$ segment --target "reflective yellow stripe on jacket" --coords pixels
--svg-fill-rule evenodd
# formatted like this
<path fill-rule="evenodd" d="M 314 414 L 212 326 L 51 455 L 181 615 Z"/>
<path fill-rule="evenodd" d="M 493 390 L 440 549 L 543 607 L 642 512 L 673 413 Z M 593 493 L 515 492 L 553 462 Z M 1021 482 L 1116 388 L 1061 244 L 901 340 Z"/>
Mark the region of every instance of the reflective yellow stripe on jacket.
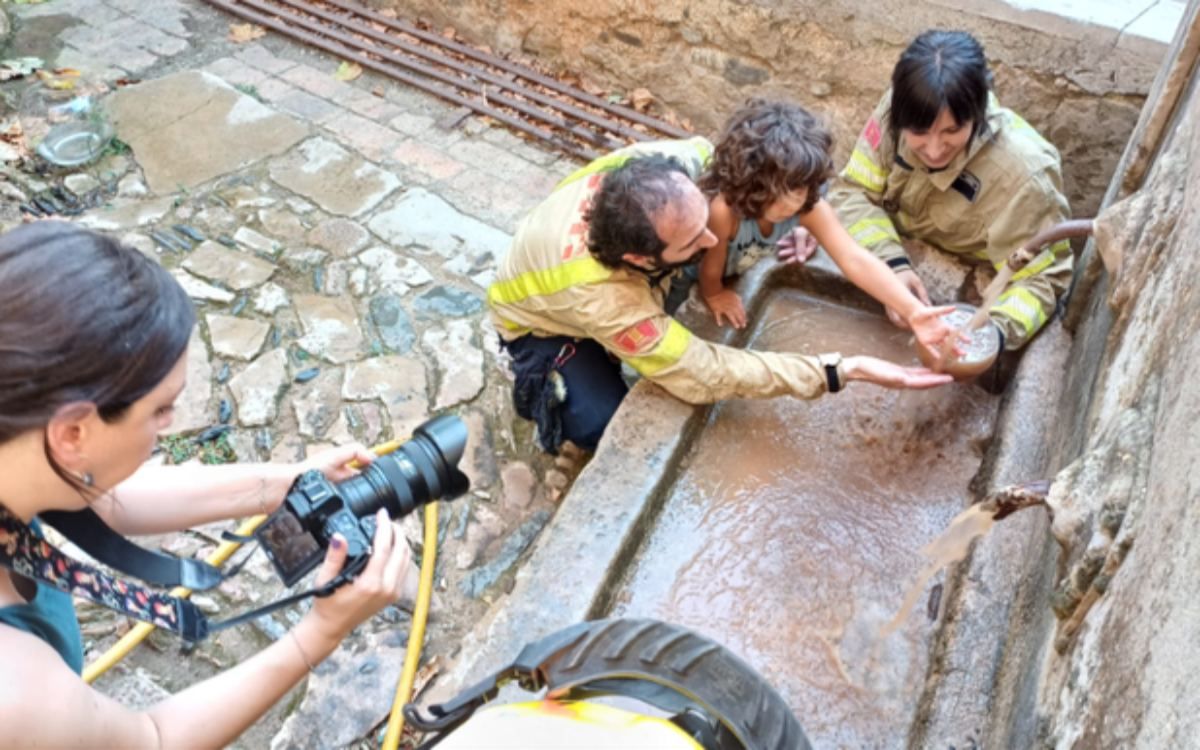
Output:
<path fill-rule="evenodd" d="M 1000 314 L 1015 320 L 1025 331 L 1028 336 L 1039 330 L 1046 321 L 1047 317 L 1037 297 L 1025 288 L 1019 287 L 1011 287 L 1000 296 L 992 312 Z"/>
<path fill-rule="evenodd" d="M 872 192 L 881 192 L 886 184 L 888 173 L 874 162 L 868 155 L 859 148 L 855 148 L 852 152 L 849 161 L 843 171 L 843 176 L 852 180 Z"/>
<path fill-rule="evenodd" d="M 901 240 L 890 219 L 884 218 L 871 217 L 862 219 L 847 227 L 848 232 L 858 244 L 868 248 L 879 242 L 889 240 L 898 244 Z"/>
<path fill-rule="evenodd" d="M 598 158 L 566 177 L 556 185 L 555 190 L 594 174 L 615 170 L 631 159 L 648 152 L 638 146 L 642 144 L 634 144 L 605 156 Z M 712 148 L 710 143 L 702 138 L 693 138 L 683 142 L 694 149 L 702 164 L 706 164 L 712 155 Z"/>
<path fill-rule="evenodd" d="M 1055 243 L 1038 255 L 1029 263 L 1014 275 L 1012 281 L 1016 281 L 1033 276 L 1045 270 L 1066 254 L 1070 254 L 1071 249 L 1069 240 L 1063 240 Z M 1003 266 L 1004 261 L 994 264 L 998 271 Z"/>
<path fill-rule="evenodd" d="M 493 283 L 488 289 L 488 299 L 491 304 L 515 304 L 535 296 L 548 296 L 578 285 L 602 281 L 611 276 L 612 270 L 597 261 L 589 254 L 550 268 L 527 271 L 512 279 Z"/>

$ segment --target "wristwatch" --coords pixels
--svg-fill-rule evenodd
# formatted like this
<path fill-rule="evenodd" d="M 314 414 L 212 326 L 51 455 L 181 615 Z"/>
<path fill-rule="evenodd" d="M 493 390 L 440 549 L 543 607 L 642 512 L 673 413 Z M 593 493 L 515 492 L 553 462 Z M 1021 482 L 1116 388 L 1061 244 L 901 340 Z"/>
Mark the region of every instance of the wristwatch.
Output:
<path fill-rule="evenodd" d="M 828 392 L 835 393 L 841 390 L 843 384 L 841 369 L 843 359 L 841 353 L 827 353 L 818 355 L 818 362 L 824 370 L 826 378 Z"/>

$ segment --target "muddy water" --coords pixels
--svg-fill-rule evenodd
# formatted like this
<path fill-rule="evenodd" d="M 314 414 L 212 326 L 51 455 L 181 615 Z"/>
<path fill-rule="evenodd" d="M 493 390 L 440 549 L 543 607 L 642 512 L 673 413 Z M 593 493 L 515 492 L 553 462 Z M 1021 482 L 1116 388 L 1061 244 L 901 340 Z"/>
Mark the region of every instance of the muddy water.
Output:
<path fill-rule="evenodd" d="M 678 475 L 660 517 L 617 595 L 614 614 L 651 616 L 683 624 L 720 640 L 760 670 L 788 700 L 817 748 L 901 748 L 928 664 L 928 649 L 935 626 L 921 606 L 883 640 L 878 636 L 899 609 L 907 587 L 927 563 L 919 551 L 943 530 L 968 501 L 967 484 L 977 468 L 996 415 L 996 400 L 973 385 L 954 385 L 933 391 L 898 393 L 855 382 L 845 391 L 815 400 L 732 401 L 719 405 Z M 758 323 L 752 346 L 759 349 L 870 353 L 904 362 L 912 361 L 909 336 L 878 317 L 786 290 L 775 293 Z"/>

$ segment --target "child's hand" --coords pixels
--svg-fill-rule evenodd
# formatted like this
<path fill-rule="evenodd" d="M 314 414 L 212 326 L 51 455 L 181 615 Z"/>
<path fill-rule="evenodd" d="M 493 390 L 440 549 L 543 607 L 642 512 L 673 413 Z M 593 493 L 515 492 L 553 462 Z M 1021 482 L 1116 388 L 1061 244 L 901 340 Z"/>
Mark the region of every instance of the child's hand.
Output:
<path fill-rule="evenodd" d="M 921 279 L 915 271 L 910 268 L 896 273 L 897 277 L 904 285 L 923 305 L 927 306 L 931 304 L 930 299 Z M 890 307 L 886 309 L 887 316 L 892 323 L 901 329 L 912 329 L 911 324 Z"/>
<path fill-rule="evenodd" d="M 789 234 L 780 240 L 777 245 L 777 257 L 780 262 L 789 263 L 802 263 L 808 260 L 815 253 L 818 244 L 816 238 L 806 229 L 802 227 L 797 227 Z"/>
<path fill-rule="evenodd" d="M 724 289 L 715 295 L 703 298 L 718 325 L 724 325 L 723 320 L 738 329 L 745 327 L 747 320 L 745 310 L 740 297 L 730 289 Z"/>

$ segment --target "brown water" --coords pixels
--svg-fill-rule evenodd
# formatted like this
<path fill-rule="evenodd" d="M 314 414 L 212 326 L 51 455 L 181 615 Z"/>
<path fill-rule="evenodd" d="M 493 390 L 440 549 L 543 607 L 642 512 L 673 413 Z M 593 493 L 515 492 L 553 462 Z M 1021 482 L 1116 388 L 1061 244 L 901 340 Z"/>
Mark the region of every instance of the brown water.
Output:
<path fill-rule="evenodd" d="M 853 382 L 845 391 L 813 400 L 730 401 L 718 406 L 674 483 L 659 520 L 630 570 L 614 605 L 614 614 L 651 616 L 689 626 L 724 643 L 762 672 L 790 703 L 817 748 L 881 748 L 902 747 L 926 671 L 930 641 L 936 624 L 923 615 L 907 617 L 890 638 L 878 636 L 899 609 L 907 586 L 926 565 L 919 551 L 942 531 L 968 502 L 967 484 L 976 470 L 996 413 L 996 399 L 971 385 L 954 385 L 926 392 L 896 392 Z M 775 293 L 755 328 L 753 348 L 813 352 L 872 353 L 903 362 L 912 361 L 909 335 L 875 316 L 786 290 Z"/>
<path fill-rule="evenodd" d="M 910 587 L 903 600 L 899 610 L 892 620 L 880 630 L 880 637 L 885 638 L 902 626 L 906 621 L 929 580 L 944 568 L 965 558 L 972 542 L 987 533 L 995 523 L 994 511 L 976 504 L 959 513 L 944 532 L 922 549 L 921 554 L 931 562 L 918 575 L 916 580 Z"/>

